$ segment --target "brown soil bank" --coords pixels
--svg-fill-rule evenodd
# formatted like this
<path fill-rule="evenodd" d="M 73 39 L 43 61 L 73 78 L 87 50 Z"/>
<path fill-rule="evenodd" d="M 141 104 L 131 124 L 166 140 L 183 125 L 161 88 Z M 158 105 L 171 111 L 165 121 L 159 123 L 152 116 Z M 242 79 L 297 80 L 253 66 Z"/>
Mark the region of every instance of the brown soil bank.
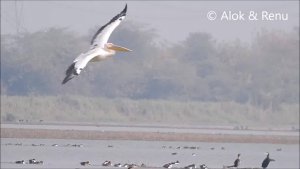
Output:
<path fill-rule="evenodd" d="M 240 135 L 218 134 L 208 134 L 186 133 L 175 133 L 171 132 L 167 133 L 157 132 L 132 132 L 104 131 L 91 131 L 69 130 L 40 129 L 25 129 L 5 128 L 1 128 L 1 138 L 27 138 L 50 139 L 77 139 L 100 140 L 136 140 L 159 141 L 181 141 L 204 142 L 224 142 L 247 143 L 261 143 L 284 144 L 299 144 L 299 136 L 285 136 L 263 135 Z"/>

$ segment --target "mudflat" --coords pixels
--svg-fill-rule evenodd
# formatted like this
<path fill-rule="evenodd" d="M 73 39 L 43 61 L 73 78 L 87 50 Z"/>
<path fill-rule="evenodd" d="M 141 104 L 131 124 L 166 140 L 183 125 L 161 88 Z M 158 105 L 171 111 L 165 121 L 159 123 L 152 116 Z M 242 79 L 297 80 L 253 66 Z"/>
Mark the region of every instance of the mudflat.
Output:
<path fill-rule="evenodd" d="M 299 136 L 275 135 L 257 135 L 223 134 L 217 134 L 189 133 L 167 132 L 161 132 L 129 131 L 111 131 L 79 130 L 67 129 L 63 130 L 59 129 L 39 129 L 17 128 L 1 128 L 1 138 L 25 138 L 48 139 L 64 139 L 97 140 L 134 140 L 157 141 L 174 141 L 197 142 L 217 142 L 240 143 L 259 143 L 282 144 L 299 144 Z"/>

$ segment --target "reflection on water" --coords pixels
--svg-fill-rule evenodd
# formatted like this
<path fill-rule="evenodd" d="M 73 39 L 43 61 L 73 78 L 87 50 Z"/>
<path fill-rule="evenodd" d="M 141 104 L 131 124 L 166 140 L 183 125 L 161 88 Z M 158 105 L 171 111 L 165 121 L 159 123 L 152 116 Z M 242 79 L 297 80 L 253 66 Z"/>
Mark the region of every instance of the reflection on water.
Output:
<path fill-rule="evenodd" d="M 223 165 L 232 165 L 238 153 L 241 153 L 241 167 L 260 167 L 261 163 L 265 157 L 265 152 L 269 152 L 271 158 L 275 159 L 275 162 L 270 163 L 269 168 L 299 168 L 299 145 L 265 144 L 233 143 L 214 143 L 192 142 L 137 141 L 93 140 L 74 140 L 52 139 L 21 139 L 1 138 L 1 168 L 30 168 L 34 167 L 43 168 L 76 168 L 80 167 L 80 162 L 85 161 L 90 161 L 91 165 L 88 167 L 97 168 L 106 160 L 110 160 L 113 164 L 118 163 L 124 164 L 127 163 L 145 164 L 147 166 L 156 167 L 160 167 L 167 163 L 178 160 L 181 163 L 176 166 L 183 167 L 192 164 L 200 165 L 205 163 L 208 167 L 215 168 L 222 168 Z M 34 166 L 31 164 L 14 164 L 15 161 L 25 160 L 25 162 L 33 158 L 39 161 L 43 161 L 43 165 Z"/>

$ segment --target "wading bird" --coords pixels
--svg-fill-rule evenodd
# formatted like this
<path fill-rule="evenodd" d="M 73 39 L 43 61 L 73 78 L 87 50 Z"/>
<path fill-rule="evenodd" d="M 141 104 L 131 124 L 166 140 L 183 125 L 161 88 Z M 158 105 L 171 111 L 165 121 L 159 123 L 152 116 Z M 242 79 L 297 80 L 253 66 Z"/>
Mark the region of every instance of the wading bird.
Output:
<path fill-rule="evenodd" d="M 196 169 L 196 165 L 194 164 L 190 164 L 192 165 L 189 165 L 183 168 L 186 169 Z"/>
<path fill-rule="evenodd" d="M 175 162 L 168 163 L 163 165 L 164 168 L 173 168 L 171 167 L 175 164 L 179 164 L 179 161 L 178 160 Z"/>
<path fill-rule="evenodd" d="M 239 167 L 240 163 L 240 153 L 239 155 L 238 153 L 237 158 L 234 162 L 234 165 L 230 166 L 227 167 L 229 168 L 234 167 L 238 168 L 236 167 Z"/>
<path fill-rule="evenodd" d="M 270 159 L 269 157 L 269 153 L 267 151 L 266 155 L 267 153 L 267 157 L 263 160 L 262 164 L 262 168 L 265 169 L 266 169 L 271 161 L 276 161 L 274 159 Z"/>
<path fill-rule="evenodd" d="M 106 161 L 102 163 L 102 166 L 111 166 L 112 165 L 111 161 L 106 160 Z"/>
<path fill-rule="evenodd" d="M 106 24 L 99 29 L 93 37 L 91 41 L 91 46 L 89 50 L 85 53 L 80 54 L 73 62 L 68 68 L 66 71 L 66 76 L 63 81 L 62 84 L 64 84 L 76 76 L 78 76 L 90 61 L 91 62 L 101 61 L 110 57 L 115 54 L 116 54 L 117 51 L 126 52 L 131 51 L 130 49 L 112 44 L 113 43 L 107 43 L 108 40 L 111 34 L 114 30 L 121 22 L 126 16 L 127 8 L 127 4 L 126 4 L 124 9 L 117 15 L 114 17 Z"/>
<path fill-rule="evenodd" d="M 79 163 L 83 166 L 90 165 L 90 162 L 88 161 L 83 161 L 85 162 L 81 162 Z"/>
<path fill-rule="evenodd" d="M 19 161 L 14 162 L 17 164 L 25 164 L 25 161 L 23 160 Z"/>
<path fill-rule="evenodd" d="M 203 165 L 200 165 L 200 169 L 208 169 L 208 168 L 205 164 L 201 164 Z"/>

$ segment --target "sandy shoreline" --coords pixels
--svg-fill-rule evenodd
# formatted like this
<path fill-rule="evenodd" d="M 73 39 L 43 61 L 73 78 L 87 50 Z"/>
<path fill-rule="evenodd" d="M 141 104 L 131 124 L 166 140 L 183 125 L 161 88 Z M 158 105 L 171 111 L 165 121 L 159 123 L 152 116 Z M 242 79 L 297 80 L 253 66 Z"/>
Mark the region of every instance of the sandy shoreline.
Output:
<path fill-rule="evenodd" d="M 217 142 L 240 143 L 259 143 L 282 144 L 299 144 L 299 136 L 263 135 L 248 135 L 226 134 L 213 134 L 193 133 L 161 132 L 153 132 L 119 131 L 97 131 L 67 130 L 45 129 L 35 129 L 13 128 L 1 128 L 1 138 L 25 138 L 48 139 L 65 139 L 98 140 L 134 140 L 157 141 L 174 141 L 197 142 Z"/>

